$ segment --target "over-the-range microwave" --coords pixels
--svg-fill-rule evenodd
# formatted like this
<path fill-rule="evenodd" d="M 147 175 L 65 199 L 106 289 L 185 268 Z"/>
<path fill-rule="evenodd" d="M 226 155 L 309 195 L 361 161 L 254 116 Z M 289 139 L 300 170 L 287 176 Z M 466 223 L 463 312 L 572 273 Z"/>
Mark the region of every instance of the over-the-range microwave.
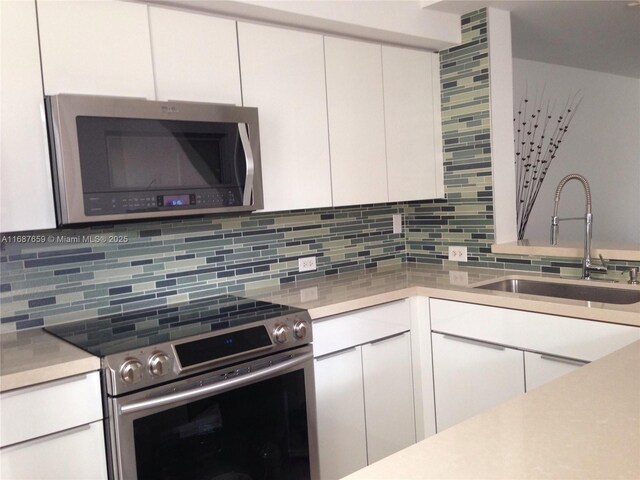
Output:
<path fill-rule="evenodd" d="M 257 109 L 230 105 L 171 101 L 163 102 L 131 98 L 61 94 L 45 98 L 58 224 L 63 225 L 216 213 L 252 211 L 263 207 Z"/>

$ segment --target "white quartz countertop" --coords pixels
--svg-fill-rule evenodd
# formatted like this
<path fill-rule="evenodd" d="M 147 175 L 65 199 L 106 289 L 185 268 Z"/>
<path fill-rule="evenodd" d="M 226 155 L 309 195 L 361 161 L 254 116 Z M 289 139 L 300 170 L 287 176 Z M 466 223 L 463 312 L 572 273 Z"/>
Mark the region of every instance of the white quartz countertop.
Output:
<path fill-rule="evenodd" d="M 460 479 L 640 479 L 640 341 L 635 343 L 541 387 L 454 426 L 348 476 L 348 480 Z"/>
<path fill-rule="evenodd" d="M 100 359 L 51 335 L 40 329 L 31 329 L 26 331 L 7 333 L 0 335 L 0 392 L 6 391 L 97 370 L 100 368 Z"/>
<path fill-rule="evenodd" d="M 453 270 L 439 266 L 404 264 L 400 266 L 364 270 L 306 280 L 274 288 L 247 291 L 242 295 L 258 300 L 263 300 L 307 309 L 312 319 L 316 319 L 378 304 L 418 295 L 549 314 L 631 325 L 640 327 L 640 303 L 622 305 L 495 291 L 473 288 L 474 285 L 506 278 L 525 278 L 551 281 L 561 283 L 586 283 L 581 280 L 564 279 L 557 276 L 529 272 L 463 267 Z M 640 286 L 632 286 L 625 283 L 609 283 L 590 281 L 590 285 L 611 288 L 640 290 Z"/>

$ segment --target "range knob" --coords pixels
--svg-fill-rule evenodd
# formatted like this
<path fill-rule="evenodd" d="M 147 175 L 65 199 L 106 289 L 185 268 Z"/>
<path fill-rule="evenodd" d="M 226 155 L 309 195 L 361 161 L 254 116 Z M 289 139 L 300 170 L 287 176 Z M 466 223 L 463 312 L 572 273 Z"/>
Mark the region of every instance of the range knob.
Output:
<path fill-rule="evenodd" d="M 170 363 L 170 359 L 166 353 L 160 352 L 156 352 L 149 358 L 148 365 L 148 369 L 152 376 L 159 377 L 166 375 L 169 371 Z"/>
<path fill-rule="evenodd" d="M 288 340 L 290 329 L 288 326 L 284 325 L 280 325 L 275 328 L 273 334 L 276 342 L 281 344 L 286 342 Z"/>
<path fill-rule="evenodd" d="M 293 331 L 294 331 L 294 334 L 297 339 L 303 339 L 308 335 L 309 327 L 309 326 L 308 322 L 304 321 L 299 321 L 295 323 Z"/>
<path fill-rule="evenodd" d="M 123 382 L 129 384 L 135 384 L 141 381 L 144 369 L 142 364 L 138 359 L 133 358 L 125 361 L 122 365 L 120 369 L 120 376 Z"/>

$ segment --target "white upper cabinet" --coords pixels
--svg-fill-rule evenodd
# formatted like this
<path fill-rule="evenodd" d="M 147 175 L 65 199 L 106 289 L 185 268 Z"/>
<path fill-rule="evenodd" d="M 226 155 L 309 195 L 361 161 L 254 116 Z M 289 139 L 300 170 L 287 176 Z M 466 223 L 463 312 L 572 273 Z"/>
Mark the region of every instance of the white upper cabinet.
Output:
<path fill-rule="evenodd" d="M 2 0 L 0 4 L 0 117 L 2 122 L 0 132 L 0 231 L 7 232 L 42 229 L 55 227 L 55 218 L 49 157 L 45 130 L 43 96 L 38 45 L 38 37 L 35 4 L 33 2 Z"/>
<path fill-rule="evenodd" d="M 259 114 L 264 202 L 264 211 L 271 211 L 331 206 L 331 174 L 328 139 L 323 40 L 321 35 L 239 22 L 238 29 L 244 105 L 258 108 Z"/>
<path fill-rule="evenodd" d="M 441 136 L 440 116 L 435 114 L 437 104 L 439 110 L 439 71 L 436 54 L 422 51 L 383 46 L 382 53 L 388 182 L 389 201 L 405 201 L 435 198 L 441 194 L 442 174 L 437 168 L 438 162 L 442 165 L 442 150 L 440 142 L 436 143 L 435 139 Z"/>
<path fill-rule="evenodd" d="M 149 24 L 157 100 L 180 100 L 241 105 L 240 75 L 235 21 L 206 15 L 185 12 L 163 8 L 149 7 Z"/>
<path fill-rule="evenodd" d="M 141 97 L 151 99 L 155 98 L 147 9 L 147 5 L 109 0 L 87 1 L 77 1 L 37 0 L 45 95 L 65 93 Z"/>
<path fill-rule="evenodd" d="M 381 45 L 330 37 L 325 37 L 326 74 L 333 197 L 333 206 L 388 202 L 387 183 L 387 171 L 385 147 L 385 125 L 383 95 Z"/>

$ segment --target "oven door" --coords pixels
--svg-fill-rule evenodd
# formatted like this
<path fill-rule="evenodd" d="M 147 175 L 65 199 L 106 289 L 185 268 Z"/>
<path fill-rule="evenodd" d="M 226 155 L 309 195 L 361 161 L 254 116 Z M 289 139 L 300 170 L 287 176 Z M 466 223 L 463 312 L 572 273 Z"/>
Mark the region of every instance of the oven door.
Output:
<path fill-rule="evenodd" d="M 310 345 L 302 348 L 221 369 L 152 389 L 108 400 L 112 474 L 115 479 L 248 480 L 298 480 L 319 479 L 312 352 Z"/>

